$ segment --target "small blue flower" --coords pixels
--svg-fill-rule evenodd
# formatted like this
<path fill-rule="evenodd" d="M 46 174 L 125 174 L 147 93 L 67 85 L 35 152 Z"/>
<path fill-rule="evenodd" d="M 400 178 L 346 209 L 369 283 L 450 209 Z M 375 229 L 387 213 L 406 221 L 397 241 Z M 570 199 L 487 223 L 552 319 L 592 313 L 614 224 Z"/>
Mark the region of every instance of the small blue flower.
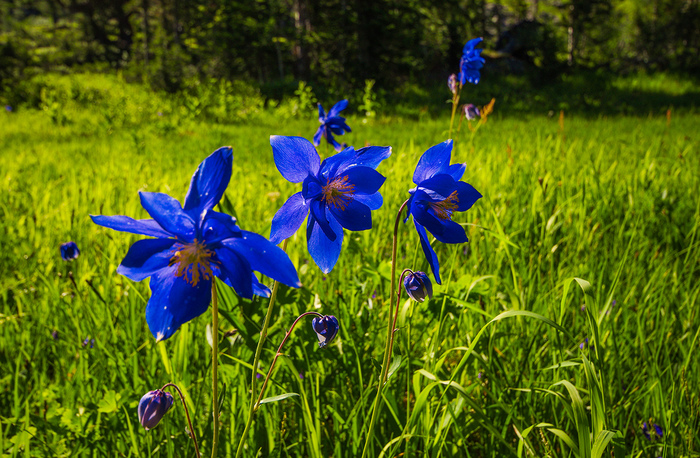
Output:
<path fill-rule="evenodd" d="M 652 424 L 654 431 L 655 435 L 659 438 L 663 438 L 663 431 L 662 427 L 657 424 L 653 423 Z M 647 440 L 651 440 L 652 439 L 649 428 L 648 427 L 646 422 L 644 422 L 642 426 L 642 431 Z"/>
<path fill-rule="evenodd" d="M 473 104 L 468 104 L 463 107 L 465 118 L 470 121 L 476 119 L 476 118 L 481 116 L 481 113 L 478 107 L 477 107 Z"/>
<path fill-rule="evenodd" d="M 318 105 L 319 118 L 320 126 L 314 136 L 313 141 L 314 145 L 318 147 L 322 137 L 326 139 L 328 143 L 332 144 L 335 150 L 339 152 L 344 148 L 334 139 L 333 134 L 338 135 L 344 135 L 345 132 L 351 132 L 350 128 L 345 122 L 345 118 L 338 114 L 348 106 L 348 100 L 344 99 L 336 103 L 326 115 L 324 110 L 320 102 Z"/>
<path fill-rule="evenodd" d="M 70 241 L 60 245 L 60 252 L 61 258 L 65 261 L 72 261 L 78 258 L 80 254 L 78 247 L 74 241 Z"/>
<path fill-rule="evenodd" d="M 456 94 L 457 90 L 458 83 L 457 79 L 457 75 L 453 73 L 448 78 L 448 87 L 450 91 L 453 95 Z"/>
<path fill-rule="evenodd" d="M 8 105 L 6 105 L 5 108 L 6 112 L 8 112 L 8 113 L 13 111 L 13 110 L 12 106 Z"/>
<path fill-rule="evenodd" d="M 252 271 L 257 271 L 266 276 L 293 287 L 300 287 L 296 271 L 286 253 L 263 237 L 255 233 L 241 230 L 233 217 L 212 210 L 221 198 L 231 178 L 233 157 L 231 147 L 223 147 L 214 152 L 201 163 L 193 175 L 183 208 L 177 200 L 163 193 L 141 192 L 140 197 L 143 206 L 153 219 L 135 220 L 126 216 L 90 216 L 96 224 L 116 230 L 155 237 L 135 242 L 116 271 L 134 281 L 141 281 L 149 277 L 152 294 L 146 308 L 146 319 L 153 335 L 159 341 L 169 338 L 180 326 L 205 312 L 210 304 L 213 277 L 218 277 L 243 297 L 268 296 L 271 291 L 259 281 Z"/>
<path fill-rule="evenodd" d="M 320 317 L 314 317 L 312 321 L 312 326 L 319 340 L 319 345 L 322 349 L 333 340 L 337 334 L 339 329 L 339 324 L 337 319 L 333 316 L 326 316 Z"/>
<path fill-rule="evenodd" d="M 480 70 L 483 66 L 485 61 L 481 54 L 483 50 L 475 47 L 482 41 L 482 38 L 476 38 L 467 42 L 464 47 L 462 56 L 460 60 L 460 68 L 459 79 L 461 84 L 463 85 L 467 82 L 474 84 L 478 84 L 480 77 Z"/>
<path fill-rule="evenodd" d="M 159 390 L 155 390 L 149 392 L 142 397 L 138 406 L 138 414 L 139 420 L 143 427 L 147 430 L 154 428 L 160 421 L 173 404 L 173 397 L 170 393 Z"/>
<path fill-rule="evenodd" d="M 413 176 L 416 187 L 409 191 L 408 213 L 404 222 L 412 215 L 422 248 L 437 282 L 441 284 L 438 259 L 428 240 L 426 229 L 439 241 L 445 243 L 463 243 L 468 241 L 464 227 L 451 220 L 454 212 L 468 210 L 482 195 L 469 184 L 458 180 L 464 175 L 466 164 L 450 164 L 451 153 L 453 144 L 451 139 L 430 148 L 421 156 Z"/>
<path fill-rule="evenodd" d="M 93 348 L 94 346 L 95 340 L 94 338 L 90 339 L 89 337 L 90 336 L 86 337 L 82 343 L 82 346 L 85 347 L 89 344 L 89 348 Z"/>
<path fill-rule="evenodd" d="M 324 273 L 330 273 L 339 258 L 343 237 L 343 228 L 353 231 L 366 230 L 372 227 L 371 211 L 380 208 L 384 200 L 378 191 L 386 179 L 374 169 L 391 154 L 391 148 L 371 146 L 355 150 L 351 147 L 321 162 L 318 153 L 309 141 L 300 137 L 270 136 L 276 166 L 284 178 L 293 183 L 302 183 L 302 191 L 292 195 L 277 212 L 272 221 L 270 240 L 274 243 L 278 243 L 294 234 L 308 215 L 307 228 L 307 247 L 312 258 Z"/>
<path fill-rule="evenodd" d="M 416 271 L 405 276 L 403 281 L 406 292 L 415 302 L 423 302 L 427 296 L 430 300 L 433 296 L 433 292 L 432 285 L 427 275 L 421 271 Z"/>

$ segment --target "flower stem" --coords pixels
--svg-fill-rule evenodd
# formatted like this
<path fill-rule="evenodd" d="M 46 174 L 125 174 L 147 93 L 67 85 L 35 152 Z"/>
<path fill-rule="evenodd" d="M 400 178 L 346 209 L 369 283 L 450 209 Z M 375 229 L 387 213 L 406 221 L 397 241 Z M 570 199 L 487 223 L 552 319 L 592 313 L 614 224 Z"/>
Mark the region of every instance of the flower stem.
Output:
<path fill-rule="evenodd" d="M 317 312 L 310 311 L 302 314 L 294 321 L 290 328 L 286 333 L 281 343 L 278 348 L 277 352 L 271 364 L 263 384 L 256 402 L 255 403 L 254 411 L 258 410 L 268 382 L 271 376 L 277 360 L 282 353 L 281 352 L 284 345 L 290 336 L 292 331 L 298 322 L 304 317 L 308 315 L 314 315 L 318 317 L 323 317 L 323 315 Z"/>
<path fill-rule="evenodd" d="M 462 86 L 460 82 L 459 88 L 453 95 L 452 113 L 451 116 L 449 132 L 449 138 L 452 138 L 452 132 L 454 119 L 456 112 L 457 107 L 459 103 L 461 92 L 461 90 Z"/>
<path fill-rule="evenodd" d="M 372 414 L 365 444 L 362 455 L 362 458 L 366 456 L 370 444 L 373 436 L 373 430 L 381 400 L 381 394 L 388 372 L 389 364 L 393 342 L 393 338 L 395 321 L 393 318 L 393 309 L 390 305 L 388 316 L 388 325 L 382 369 L 379 381 L 376 398 L 372 410 Z M 395 222 L 392 245 L 391 283 L 390 296 L 390 304 L 396 291 L 396 263 L 398 243 L 398 230 L 401 214 L 408 203 L 407 199 L 401 206 L 397 214 Z"/>
<path fill-rule="evenodd" d="M 216 286 L 216 279 L 212 283 L 212 378 L 213 420 L 212 456 L 212 458 L 216 457 L 217 453 L 219 429 L 219 413 L 218 390 L 218 302 Z"/>
<path fill-rule="evenodd" d="M 254 394 L 256 392 L 257 370 L 263 345 L 266 339 L 269 324 L 279 285 L 279 282 L 274 281 L 268 307 L 260 334 L 260 338 L 256 350 L 253 365 L 251 384 L 251 399 L 249 409 L 248 418 L 235 455 L 238 458 L 241 454 L 245 440 L 253 419 L 256 404 Z M 286 251 L 288 239 L 285 239 L 282 246 L 282 250 Z"/>
<path fill-rule="evenodd" d="M 161 391 L 168 387 L 174 387 L 178 393 L 185 411 L 186 419 L 187 419 L 190 436 L 193 440 L 197 457 L 202 458 L 198 447 L 198 443 L 195 434 L 192 424 L 189 412 L 185 402 L 184 396 L 178 386 L 172 383 L 168 383 L 162 387 Z"/>

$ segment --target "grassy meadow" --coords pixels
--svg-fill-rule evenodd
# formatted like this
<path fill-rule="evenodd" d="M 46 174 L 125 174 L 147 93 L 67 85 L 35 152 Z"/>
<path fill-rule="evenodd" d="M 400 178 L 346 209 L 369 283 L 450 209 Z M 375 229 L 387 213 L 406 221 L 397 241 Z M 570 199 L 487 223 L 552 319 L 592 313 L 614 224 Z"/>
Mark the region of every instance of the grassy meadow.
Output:
<path fill-rule="evenodd" d="M 455 214 L 471 239 L 467 245 L 432 244 L 440 260 L 443 285 L 434 284 L 435 298 L 420 304 L 402 299 L 392 366 L 369 455 L 376 457 L 589 457 L 614 456 L 657 457 L 700 456 L 700 233 L 700 116 L 695 109 L 641 110 L 637 115 L 576 113 L 576 109 L 511 114 L 497 97 L 494 115 L 473 135 L 462 126 L 451 161 L 468 163 L 464 179 L 484 195 L 470 211 Z M 219 209 L 237 216 L 241 228 L 269 236 L 273 213 L 300 187 L 285 181 L 274 166 L 269 135 L 312 136 L 318 125 L 313 111 L 299 114 L 291 104 L 270 108 L 235 106 L 240 122 L 222 123 L 199 117 L 196 104 L 152 96 L 142 88 L 111 81 L 105 89 L 57 91 L 44 89 L 36 107 L 0 112 L 0 297 L 0 452 L 13 457 L 121 456 L 128 457 L 179 457 L 195 455 L 179 400 L 156 428 L 145 432 L 135 411 L 142 395 L 173 381 L 185 392 L 203 455 L 211 455 L 211 310 L 182 327 L 172 338 L 156 344 L 143 315 L 150 293 L 147 281 L 135 284 L 115 271 L 137 236 L 115 232 L 92 224 L 89 214 L 145 216 L 137 191 L 162 191 L 182 201 L 196 166 L 218 146 L 233 146 L 233 176 Z M 427 148 L 448 138 L 449 107 L 442 116 L 349 115 L 352 132 L 338 139 L 358 148 L 367 144 L 393 146 L 393 155 L 377 168 L 386 178 L 383 208 L 373 212 L 373 229 L 346 234 L 340 260 L 330 275 L 323 275 L 308 255 L 303 228 L 286 247 L 304 286 L 297 290 L 281 286 L 259 368 L 264 376 L 286 330 L 298 315 L 309 309 L 336 316 L 341 324 L 338 339 L 322 350 L 308 320 L 295 329 L 265 395 L 299 394 L 261 406 L 248 436 L 244 456 L 356 457 L 362 454 L 383 353 L 389 300 L 391 233 L 398 208 L 407 197 L 417 159 Z M 241 299 L 220 283 L 221 456 L 234 456 L 247 418 L 253 358 L 268 301 Z M 400 227 L 398 266 L 429 271 L 411 222 Z M 75 240 L 81 256 L 70 264 L 59 257 L 60 243 Z M 324 158 L 333 152 L 323 143 L 318 151 Z M 642 431 L 644 422 L 652 432 L 648 440 Z M 322 100 L 327 110 L 334 100 Z"/>

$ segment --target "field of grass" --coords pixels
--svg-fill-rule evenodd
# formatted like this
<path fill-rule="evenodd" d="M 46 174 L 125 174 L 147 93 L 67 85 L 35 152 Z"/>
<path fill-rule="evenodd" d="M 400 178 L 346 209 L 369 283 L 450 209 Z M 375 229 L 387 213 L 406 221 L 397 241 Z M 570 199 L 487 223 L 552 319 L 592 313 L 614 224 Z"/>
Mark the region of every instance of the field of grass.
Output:
<path fill-rule="evenodd" d="M 700 300 L 700 116 L 694 110 L 647 113 L 636 116 L 518 115 L 506 116 L 497 101 L 496 111 L 474 136 L 462 130 L 451 160 L 468 163 L 464 178 L 485 196 L 470 210 L 454 218 L 465 226 L 471 242 L 460 246 L 433 243 L 441 262 L 443 282 L 431 301 L 402 303 L 392 369 L 374 434 L 371 456 L 489 457 L 522 456 L 616 456 L 659 457 L 700 456 Z M 41 108 L 0 112 L 0 313 L 0 450 L 9 456 L 89 456 L 178 457 L 195 455 L 179 401 L 154 430 L 144 431 L 135 410 L 143 393 L 176 382 L 186 395 L 204 457 L 211 455 L 211 357 L 207 334 L 211 311 L 183 326 L 172 338 L 157 344 L 145 324 L 144 309 L 150 293 L 147 282 L 135 283 L 115 272 L 135 237 L 93 225 L 88 214 L 147 216 L 138 200 L 138 190 L 165 192 L 182 200 L 197 164 L 218 147 L 231 144 L 234 154 L 233 175 L 220 210 L 236 214 L 241 228 L 269 236 L 272 215 L 298 187 L 284 180 L 273 164 L 270 134 L 311 137 L 318 125 L 313 115 L 279 117 L 263 112 L 253 121 L 232 125 L 199 120 L 134 88 L 107 103 L 87 96 L 74 101 L 42 96 Z M 250 431 L 244 456 L 352 457 L 361 455 L 382 359 L 389 302 L 391 231 L 398 208 L 407 197 L 415 164 L 425 149 L 447 138 L 448 116 L 418 120 L 393 116 L 347 119 L 353 131 L 341 139 L 352 145 L 391 145 L 394 154 L 377 168 L 388 179 L 381 190 L 385 205 L 374 213 L 371 231 L 347 233 L 339 262 L 330 274 L 323 275 L 307 254 L 304 229 L 289 241 L 287 250 L 304 286 L 298 290 L 281 286 L 259 368 L 265 374 L 285 331 L 299 314 L 310 309 L 337 316 L 341 327 L 338 339 L 322 350 L 308 322 L 296 328 L 274 375 L 266 396 L 293 392 L 300 395 L 261 406 Z M 268 301 L 239 299 L 223 285 L 219 339 L 222 396 L 220 456 L 233 456 L 247 419 L 252 362 Z M 398 267 L 429 270 L 411 222 L 400 227 Z M 59 243 L 75 240 L 82 254 L 70 264 L 59 257 Z M 642 423 L 659 425 L 664 434 L 644 437 Z M 322 157 L 332 152 L 322 144 Z"/>

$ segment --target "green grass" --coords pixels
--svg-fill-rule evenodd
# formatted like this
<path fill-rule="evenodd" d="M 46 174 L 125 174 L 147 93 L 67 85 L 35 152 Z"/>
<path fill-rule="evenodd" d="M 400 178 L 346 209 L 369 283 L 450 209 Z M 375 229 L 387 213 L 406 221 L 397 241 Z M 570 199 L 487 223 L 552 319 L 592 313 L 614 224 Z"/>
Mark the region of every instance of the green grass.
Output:
<path fill-rule="evenodd" d="M 468 163 L 464 178 L 485 196 L 472 209 L 454 218 L 465 225 L 471 242 L 463 246 L 434 245 L 441 262 L 443 283 L 428 303 L 402 303 L 392 371 L 372 444 L 373 456 L 487 457 L 518 456 L 609 456 L 614 444 L 630 456 L 700 456 L 700 367 L 698 363 L 700 272 L 700 162 L 697 133 L 700 117 L 691 110 L 666 118 L 665 111 L 637 116 L 565 116 L 562 129 L 556 115 L 504 116 L 497 100 L 496 112 L 473 137 L 462 132 L 452 160 Z M 138 190 L 161 191 L 183 200 L 192 173 L 201 160 L 222 144 L 234 147 L 234 167 L 223 210 L 235 211 L 241 227 L 268 236 L 272 215 L 297 187 L 285 181 L 273 166 L 270 134 L 312 136 L 317 125 L 315 119 L 281 118 L 263 110 L 245 124 L 233 125 L 202 121 L 175 102 L 123 86 L 118 98 L 43 97 L 43 110 L 24 109 L 0 114 L 0 247 L 0 450 L 10 456 L 194 456 L 182 409 L 178 403 L 155 430 L 145 432 L 138 422 L 136 407 L 142 394 L 173 381 L 186 392 L 203 455 L 211 455 L 210 349 L 205 335 L 210 311 L 185 325 L 170 339 L 157 345 L 145 324 L 144 309 L 150 293 L 146 282 L 134 283 L 114 272 L 136 237 L 92 225 L 88 214 L 147 216 L 138 201 Z M 391 231 L 396 211 L 407 195 L 416 162 L 425 149 L 447 138 L 447 115 L 434 119 L 379 118 L 368 122 L 349 117 L 353 132 L 341 138 L 352 145 L 392 145 L 394 154 L 377 169 L 386 176 L 383 208 L 373 213 L 373 230 L 347 234 L 338 265 L 325 277 L 308 257 L 303 230 L 289 242 L 288 251 L 304 286 L 299 290 L 281 287 L 260 369 L 265 372 L 286 329 L 298 314 L 310 309 L 337 316 L 341 325 L 338 342 L 321 351 L 308 322 L 294 330 L 266 396 L 294 392 L 301 395 L 262 406 L 247 439 L 246 456 L 358 456 L 362 449 L 384 346 L 389 288 Z M 245 425 L 253 356 L 267 302 L 241 300 L 224 288 L 220 333 L 237 329 L 236 335 L 222 339 L 220 378 L 224 391 L 220 456 L 232 456 Z M 399 228 L 399 268 L 428 269 L 411 223 Z M 77 242 L 82 255 L 72 264 L 60 260 L 58 244 L 70 240 Z M 664 427 L 663 439 L 645 440 L 640 426 L 651 421 Z M 96 340 L 93 348 L 80 345 L 87 336 Z"/>

